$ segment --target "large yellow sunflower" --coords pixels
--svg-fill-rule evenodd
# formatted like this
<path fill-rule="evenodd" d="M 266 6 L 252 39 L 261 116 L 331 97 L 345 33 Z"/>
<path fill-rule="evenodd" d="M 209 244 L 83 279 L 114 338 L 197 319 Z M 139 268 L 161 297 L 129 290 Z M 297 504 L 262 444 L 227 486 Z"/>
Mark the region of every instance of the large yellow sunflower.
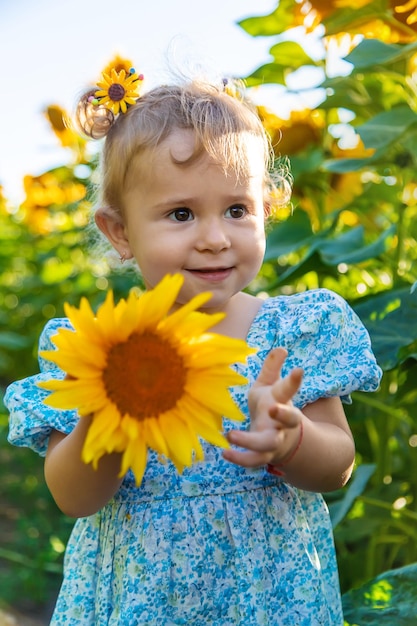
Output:
<path fill-rule="evenodd" d="M 222 415 L 237 421 L 244 417 L 230 396 L 229 387 L 246 383 L 246 379 L 229 367 L 236 362 L 243 361 L 254 352 L 244 341 L 206 331 L 224 317 L 224 313 L 208 314 L 197 311 L 211 296 L 210 292 L 200 294 L 174 312 L 169 314 L 183 283 L 183 276 L 167 276 L 152 290 L 138 297 L 132 293 L 114 305 L 111 291 L 95 317 L 87 300 L 82 298 L 79 310 L 66 304 L 66 313 L 75 330 L 62 329 L 52 338 L 57 350 L 43 352 L 42 356 L 55 363 L 67 373 L 66 380 L 50 380 L 39 385 L 53 392 L 45 401 L 49 406 L 61 409 L 77 409 L 81 417 L 93 413 L 93 419 L 87 435 L 82 454 L 83 460 L 95 467 L 104 453 L 123 452 L 120 476 L 131 467 L 139 485 L 145 469 L 148 447 L 172 460 L 180 472 L 194 461 L 204 459 L 200 437 L 212 444 L 227 448 L 228 443 L 222 433 Z"/>
<path fill-rule="evenodd" d="M 136 73 L 133 69 L 127 73 L 124 68 L 118 72 L 113 67 L 109 74 L 103 71 L 102 80 L 97 83 L 99 89 L 95 92 L 95 96 L 99 103 L 112 111 L 115 116 L 120 112 L 125 113 L 129 105 L 135 104 L 139 96 L 138 89 L 139 82 L 143 80 L 143 76 Z"/>

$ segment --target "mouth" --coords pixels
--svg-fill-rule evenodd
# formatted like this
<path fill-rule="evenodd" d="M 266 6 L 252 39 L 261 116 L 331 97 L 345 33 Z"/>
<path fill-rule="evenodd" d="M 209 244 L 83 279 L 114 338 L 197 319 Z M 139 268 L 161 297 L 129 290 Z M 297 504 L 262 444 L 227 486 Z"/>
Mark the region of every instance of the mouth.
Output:
<path fill-rule="evenodd" d="M 200 268 L 186 269 L 189 273 L 204 280 L 216 282 L 220 281 L 226 278 L 232 273 L 233 267 L 203 267 L 205 268 Z"/>

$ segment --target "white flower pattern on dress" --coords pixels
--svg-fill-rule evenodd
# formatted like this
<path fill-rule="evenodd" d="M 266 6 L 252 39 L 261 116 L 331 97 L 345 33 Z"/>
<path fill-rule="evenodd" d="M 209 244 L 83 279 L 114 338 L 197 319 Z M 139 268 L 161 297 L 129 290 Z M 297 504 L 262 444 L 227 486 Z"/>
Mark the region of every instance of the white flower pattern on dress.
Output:
<path fill-rule="evenodd" d="M 66 551 L 63 583 L 51 624 L 55 626 L 234 626 L 343 626 L 343 621 L 332 530 L 326 505 L 321 495 L 296 489 L 282 479 L 270 475 L 262 468 L 247 470 L 223 461 L 220 449 L 204 443 L 205 459 L 178 475 L 172 462 L 161 463 L 154 452 L 149 453 L 147 467 L 142 484 L 136 488 L 133 475 L 129 471 L 115 497 L 97 514 L 76 521 Z M 266 355 L 273 347 L 282 346 L 289 350 L 283 374 L 295 367 L 302 367 L 305 373 L 302 386 L 293 402 L 300 408 L 322 397 L 339 396 L 348 403 L 353 390 L 373 391 L 378 387 L 381 372 L 372 353 L 368 333 L 356 315 L 343 299 L 328 290 L 320 289 L 290 296 L 280 296 L 266 300 L 252 323 L 247 341 L 259 351 L 236 369 L 249 378 L 248 386 L 231 389 L 233 397 L 247 417 L 244 424 L 224 420 L 224 429 L 248 428 L 247 390 L 258 375 Z M 79 419 L 75 411 L 56 411 L 41 402 L 47 393 L 36 385 L 37 381 L 64 375 L 55 365 L 40 358 L 41 373 L 10 385 L 4 398 L 10 413 L 9 442 L 19 446 L 29 446 L 44 456 L 51 428 L 69 434 Z M 67 319 L 59 319 L 48 322 L 40 340 L 40 350 L 54 349 L 50 337 L 61 327 L 70 327 Z"/>

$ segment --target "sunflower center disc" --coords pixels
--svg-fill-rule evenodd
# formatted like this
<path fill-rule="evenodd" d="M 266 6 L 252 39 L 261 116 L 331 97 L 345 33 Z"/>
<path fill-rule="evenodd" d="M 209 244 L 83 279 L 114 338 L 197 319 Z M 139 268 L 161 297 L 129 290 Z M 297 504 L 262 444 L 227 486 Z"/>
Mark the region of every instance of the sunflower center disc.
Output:
<path fill-rule="evenodd" d="M 141 334 L 133 333 L 126 342 L 117 344 L 109 350 L 106 368 L 103 371 L 103 381 L 109 398 L 118 408 L 122 415 L 129 414 L 132 418 L 143 419 L 147 417 L 156 417 L 160 414 L 173 408 L 184 393 L 186 377 L 186 371 L 182 358 L 170 343 L 155 334 Z"/>
<path fill-rule="evenodd" d="M 109 87 L 108 92 L 109 96 L 112 101 L 116 102 L 122 100 L 124 97 L 126 92 L 123 86 L 117 83 L 114 83 Z"/>

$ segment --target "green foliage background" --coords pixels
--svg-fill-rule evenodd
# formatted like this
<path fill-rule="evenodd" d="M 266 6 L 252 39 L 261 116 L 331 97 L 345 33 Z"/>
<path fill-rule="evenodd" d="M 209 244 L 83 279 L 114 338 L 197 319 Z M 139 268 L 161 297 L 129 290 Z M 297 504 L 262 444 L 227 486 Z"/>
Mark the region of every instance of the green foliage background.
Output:
<path fill-rule="evenodd" d="M 250 286 L 251 293 L 286 294 L 317 287 L 329 287 L 345 297 L 368 327 L 376 356 L 385 373 L 379 391 L 374 394 L 353 393 L 353 404 L 345 407 L 357 445 L 357 467 L 350 485 L 340 492 L 326 495 L 333 519 L 347 624 L 415 624 L 416 614 L 409 586 L 416 582 L 417 542 L 417 263 L 417 189 L 415 174 L 417 163 L 417 138 L 416 37 L 413 30 L 395 42 L 360 37 L 351 41 L 346 60 L 351 64 L 348 74 L 326 74 L 334 50 L 328 42 L 349 31 L 362 9 L 339 10 L 331 4 L 319 35 L 295 29 L 298 3 L 286 0 L 271 15 L 245 19 L 240 25 L 251 36 L 271 36 L 271 59 L 245 79 L 249 87 L 273 82 L 289 93 L 292 74 L 308 66 L 320 70 L 320 105 L 282 120 L 259 107 L 278 153 L 289 154 L 294 185 L 291 215 L 282 213 L 269 229 L 266 259 L 259 278 Z M 50 317 L 63 315 L 63 302 L 77 303 L 86 295 L 94 307 L 104 299 L 104 292 L 111 287 L 119 298 L 140 281 L 132 272 L 111 271 L 101 258 L 91 258 L 87 222 L 92 197 L 91 186 L 95 176 L 96 159 L 83 144 L 69 138 L 68 164 L 26 181 L 27 198 L 21 207 L 10 207 L 4 197 L 0 202 L 0 384 L 3 391 L 9 382 L 37 372 L 36 347 L 41 328 Z M 15 602 L 23 595 L 37 604 L 45 603 L 57 590 L 64 546 L 72 523 L 59 514 L 43 483 L 42 461 L 29 451 L 12 449 L 6 442 L 8 416 L 2 410 L 0 456 L 2 484 L 0 571 L 10 574 L 1 589 L 2 601 Z M 69 203 L 50 190 L 75 189 L 81 198 Z M 318 52 L 314 59 L 307 53 L 309 38 L 314 36 Z M 345 137 L 355 138 L 350 149 L 342 145 Z M 387 13 L 391 3 L 372 3 Z"/>

